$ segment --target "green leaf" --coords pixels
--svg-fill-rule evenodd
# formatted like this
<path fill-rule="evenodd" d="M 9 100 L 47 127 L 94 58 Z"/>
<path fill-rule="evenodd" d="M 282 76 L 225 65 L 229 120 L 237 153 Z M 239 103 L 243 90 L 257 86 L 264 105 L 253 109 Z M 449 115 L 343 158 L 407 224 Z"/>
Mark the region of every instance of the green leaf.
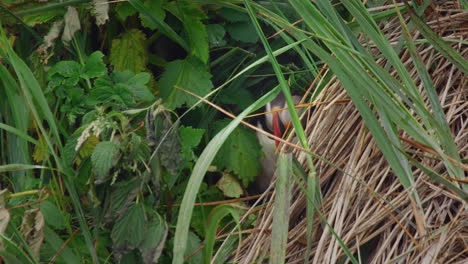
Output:
<path fill-rule="evenodd" d="M 208 24 L 210 25 L 206 25 L 206 29 L 208 37 L 209 44 L 213 47 L 219 47 L 226 44 L 226 42 L 224 39 L 226 32 L 225 28 L 221 25 L 219 24 Z"/>
<path fill-rule="evenodd" d="M 237 127 L 231 134 L 218 152 L 214 162 L 219 168 L 224 168 L 237 174 L 241 180 L 244 186 L 247 186 L 249 182 L 253 181 L 260 171 L 260 163 L 259 161 L 261 153 L 261 147 L 254 133 L 251 131 L 243 127 Z M 231 120 L 227 119 L 214 123 L 215 131 L 218 132 L 228 125 Z"/>
<path fill-rule="evenodd" d="M 258 41 L 259 39 L 254 27 L 250 22 L 237 22 L 239 23 L 234 23 L 227 26 L 226 28 L 231 37 L 236 40 L 243 42 L 250 43 L 254 43 Z"/>
<path fill-rule="evenodd" d="M 60 210 L 58 209 L 56 205 L 48 200 L 44 201 L 40 204 L 40 209 L 41 211 L 44 216 L 45 221 L 48 225 L 53 227 L 57 229 L 64 229 L 66 226 Z"/>
<path fill-rule="evenodd" d="M 128 80 L 126 83 L 129 87 L 130 92 L 132 93 L 136 101 L 151 101 L 155 99 L 154 95 L 151 92 L 148 88 L 147 85 L 151 77 L 150 73 L 142 72 L 137 74 Z"/>
<path fill-rule="evenodd" d="M 194 159 L 193 150 L 200 142 L 202 137 L 206 130 L 202 129 L 195 129 L 191 127 L 187 127 L 181 126 L 179 129 L 179 133 L 181 140 L 182 148 L 182 152 L 184 157 L 187 161 L 192 160 Z"/>
<path fill-rule="evenodd" d="M 223 173 L 223 175 L 217 183 L 216 186 L 223 192 L 226 197 L 233 198 L 239 198 L 244 192 L 242 187 L 238 180 L 230 174 L 228 173 Z"/>
<path fill-rule="evenodd" d="M 147 10 L 156 16 L 161 18 L 163 21 L 165 18 L 165 12 L 162 7 L 164 1 L 155 1 L 151 0 L 149 1 L 145 1 L 143 5 L 147 8 Z M 153 30 L 157 29 L 157 26 L 150 21 L 146 16 L 141 13 L 140 12 L 139 17 L 143 26 Z"/>
<path fill-rule="evenodd" d="M 165 245 L 166 240 L 168 232 L 168 228 L 166 222 L 158 215 L 153 221 L 148 224 L 148 229 L 146 230 L 144 239 L 139 247 L 144 263 L 157 263 L 160 256 Z"/>
<path fill-rule="evenodd" d="M 189 1 L 180 1 L 176 2 L 173 2 L 167 5 L 167 9 L 181 21 L 183 26 L 186 38 L 190 47 L 189 54 L 199 58 L 202 62 L 206 64 L 208 60 L 209 55 L 208 48 L 208 38 L 205 25 L 202 22 L 202 20 L 207 18 L 206 14 L 203 11 L 200 4 Z"/>
<path fill-rule="evenodd" d="M 119 71 L 130 70 L 135 73 L 141 72 L 146 70 L 146 66 L 148 61 L 148 52 L 145 43 L 146 37 L 143 32 L 137 29 L 132 29 L 125 33 L 124 33 L 120 39 L 113 39 L 112 44 L 110 58 L 110 62 L 113 67 L 114 65 L 114 70 Z"/>
<path fill-rule="evenodd" d="M 114 244 L 113 246 L 115 251 L 119 252 L 122 250 L 131 250 L 137 247 L 138 245 L 143 239 L 145 235 L 146 227 L 145 215 L 143 207 L 141 204 L 133 204 L 129 209 L 127 213 L 120 219 L 116 222 L 112 230 L 111 237 Z"/>
<path fill-rule="evenodd" d="M 176 88 L 177 86 L 201 96 L 205 96 L 214 87 L 210 80 L 211 74 L 206 70 L 206 66 L 196 58 L 190 57 L 184 60 L 177 60 L 169 63 L 160 80 L 160 87 L 161 95 L 165 101 L 165 106 L 170 109 L 174 109 L 183 105 L 192 106 L 199 100 L 193 96 L 182 91 Z"/>
<path fill-rule="evenodd" d="M 189 232 L 187 242 L 187 246 L 186 251 L 185 253 L 186 257 L 190 254 L 199 249 L 201 245 L 201 241 L 198 236 L 194 233 L 193 232 Z M 186 263 L 192 264 L 196 264 L 203 263 L 203 251 L 201 250 L 189 258 Z"/>
<path fill-rule="evenodd" d="M 222 8 L 220 11 L 220 15 L 228 21 L 231 22 L 248 22 L 249 20 L 249 16 L 245 13 L 243 13 L 237 10 L 235 10 L 231 8 Z"/>
<path fill-rule="evenodd" d="M 72 61 L 61 61 L 56 64 L 48 71 L 47 75 L 49 80 L 51 80 L 54 75 L 59 75 L 68 79 L 69 79 L 68 84 L 73 85 L 77 84 L 80 76 L 80 72 L 82 71 L 82 64 L 81 66 L 78 62 Z M 64 78 L 59 78 L 60 80 Z"/>
<path fill-rule="evenodd" d="M 102 183 L 107 175 L 108 175 L 109 171 L 114 163 L 119 150 L 119 145 L 113 142 L 108 141 L 104 141 L 97 144 L 92 155 L 91 154 L 91 159 L 94 171 L 97 177 L 96 183 Z"/>
<path fill-rule="evenodd" d="M 125 19 L 129 16 L 131 16 L 138 12 L 137 11 L 132 5 L 127 2 L 120 2 L 116 5 L 115 10 L 115 11 L 117 14 L 118 19 L 122 20 L 120 21 L 125 21 Z"/>
<path fill-rule="evenodd" d="M 83 71 L 81 75 L 81 77 L 86 78 L 93 78 L 100 77 L 106 74 L 107 70 L 106 66 L 103 61 L 104 54 L 100 51 L 96 51 L 91 54 L 88 58 L 84 66 Z"/>

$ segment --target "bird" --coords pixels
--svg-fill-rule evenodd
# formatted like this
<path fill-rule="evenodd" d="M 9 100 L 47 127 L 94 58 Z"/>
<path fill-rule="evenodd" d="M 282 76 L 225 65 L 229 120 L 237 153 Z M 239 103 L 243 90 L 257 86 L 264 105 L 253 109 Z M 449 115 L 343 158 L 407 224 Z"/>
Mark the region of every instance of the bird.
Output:
<path fill-rule="evenodd" d="M 280 93 L 277 97 L 270 102 L 266 104 L 265 109 L 266 115 L 265 113 L 263 122 L 259 121 L 257 123 L 257 128 L 271 132 L 277 137 L 282 137 L 286 128 L 290 127 L 291 118 L 290 111 L 296 111 L 296 109 L 288 109 L 274 113 L 275 110 L 287 108 L 287 104 L 284 95 Z M 261 172 L 255 179 L 257 190 L 261 193 L 265 192 L 272 180 L 276 170 L 277 150 L 280 142 L 277 140 L 271 139 L 264 134 L 257 131 L 256 135 L 262 148 L 264 155 L 261 161 Z M 292 96 L 295 105 L 300 103 L 301 97 L 296 95 Z"/>

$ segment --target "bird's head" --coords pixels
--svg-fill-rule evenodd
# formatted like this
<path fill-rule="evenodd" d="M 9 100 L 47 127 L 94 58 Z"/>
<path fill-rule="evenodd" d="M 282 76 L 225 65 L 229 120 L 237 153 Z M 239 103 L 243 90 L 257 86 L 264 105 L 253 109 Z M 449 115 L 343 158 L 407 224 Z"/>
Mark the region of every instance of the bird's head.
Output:
<path fill-rule="evenodd" d="M 287 108 L 287 104 L 283 94 L 279 94 L 277 97 L 266 105 L 266 110 L 267 114 L 265 115 L 266 123 L 267 127 L 272 131 L 276 137 L 282 137 L 285 130 L 287 128 L 290 126 L 291 118 L 290 111 L 296 111 L 296 109 L 286 109 L 282 111 L 275 112 L 275 110 Z M 299 104 L 301 98 L 298 96 L 293 96 L 294 104 Z M 279 141 L 275 140 L 276 147 L 280 146 L 279 145 Z"/>

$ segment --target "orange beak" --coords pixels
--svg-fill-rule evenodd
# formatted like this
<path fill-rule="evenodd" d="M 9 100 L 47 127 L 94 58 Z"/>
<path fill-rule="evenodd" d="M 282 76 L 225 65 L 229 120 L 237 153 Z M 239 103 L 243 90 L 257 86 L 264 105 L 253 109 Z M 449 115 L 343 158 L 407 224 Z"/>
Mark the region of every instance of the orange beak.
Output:
<path fill-rule="evenodd" d="M 282 136 L 281 130 L 279 122 L 280 122 L 279 119 L 278 113 L 273 113 L 273 131 L 275 136 L 281 138 Z M 280 142 L 279 141 L 275 139 L 275 143 L 276 147 L 278 147 Z"/>

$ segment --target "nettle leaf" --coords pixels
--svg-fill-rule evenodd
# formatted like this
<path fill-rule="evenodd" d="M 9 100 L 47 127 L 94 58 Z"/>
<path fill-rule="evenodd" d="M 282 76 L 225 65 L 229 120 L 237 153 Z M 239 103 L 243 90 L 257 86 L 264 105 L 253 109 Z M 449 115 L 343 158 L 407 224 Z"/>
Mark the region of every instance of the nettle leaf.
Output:
<path fill-rule="evenodd" d="M 145 1 L 143 5 L 153 14 L 161 19 L 161 21 L 164 21 L 165 17 L 165 12 L 162 7 L 164 1 Z M 139 16 L 142 26 L 146 27 L 154 31 L 157 27 L 153 23 L 149 21 L 147 17 L 141 13 L 140 12 Z"/>
<path fill-rule="evenodd" d="M 184 29 L 185 37 L 190 46 L 190 55 L 192 55 L 199 58 L 202 62 L 206 64 L 208 60 L 209 54 L 208 36 L 205 25 L 203 24 L 202 20 L 207 19 L 207 17 L 201 7 L 201 4 L 195 3 L 188 1 L 181 1 L 181 4 L 174 2 L 167 5 L 167 9 L 181 21 Z"/>
<path fill-rule="evenodd" d="M 150 80 L 151 76 L 149 73 L 145 72 L 141 72 L 130 78 L 126 83 L 129 87 L 130 92 L 132 93 L 136 101 L 152 101 L 156 98 L 154 96 L 148 88 L 147 85 Z"/>
<path fill-rule="evenodd" d="M 75 85 L 78 83 L 82 69 L 83 66 L 78 63 L 79 62 L 71 61 L 61 61 L 56 64 L 48 71 L 47 76 L 49 80 L 52 80 L 54 76 L 55 77 L 56 77 L 55 81 L 61 81 L 64 79 L 68 79 L 67 84 L 71 85 Z M 55 76 L 58 75 L 60 76 Z"/>
<path fill-rule="evenodd" d="M 115 71 L 120 71 L 129 70 L 135 73 L 145 71 L 149 56 L 147 51 L 145 42 L 146 38 L 143 32 L 137 29 L 132 29 L 125 33 L 124 33 L 120 39 L 113 39 L 112 44 L 110 58 L 110 62 L 113 67 Z"/>
<path fill-rule="evenodd" d="M 117 255 L 134 249 L 138 246 L 145 236 L 146 224 L 144 209 L 142 204 L 133 204 L 121 219 L 117 220 L 112 230 L 111 234 L 111 238 L 113 242 L 114 251 Z"/>
<path fill-rule="evenodd" d="M 183 105 L 192 106 L 199 100 L 197 98 L 178 89 L 175 87 L 177 86 L 192 92 L 200 96 L 204 96 L 212 90 L 213 86 L 210 80 L 212 76 L 207 70 L 205 65 L 199 60 L 193 57 L 190 57 L 184 60 L 178 60 L 169 62 L 160 80 L 160 92 L 165 102 L 165 106 L 170 109 L 174 109 Z"/>
<path fill-rule="evenodd" d="M 95 148 L 100 141 L 98 137 L 97 137 L 93 134 L 91 134 L 86 140 L 86 141 L 81 147 L 79 151 L 79 157 L 83 159 L 88 157 L 91 156 Z"/>
<path fill-rule="evenodd" d="M 231 37 L 236 40 L 243 42 L 249 43 L 253 43 L 258 42 L 259 38 L 255 29 L 251 22 L 237 22 L 239 23 L 234 23 L 226 26 L 226 28 Z"/>
<path fill-rule="evenodd" d="M 115 8 L 116 14 L 117 12 L 117 16 L 121 21 L 125 21 L 125 19 L 129 16 L 131 16 L 137 13 L 137 11 L 131 4 L 126 1 L 124 2 L 119 2 Z"/>
<path fill-rule="evenodd" d="M 208 24 L 210 25 L 206 25 L 206 27 L 208 38 L 209 43 L 211 47 L 218 47 L 222 46 L 226 44 L 226 42 L 224 39 L 226 32 L 225 28 L 222 25 L 218 24 Z"/>
<path fill-rule="evenodd" d="M 106 219 L 111 219 L 120 218 L 124 216 L 127 212 L 130 206 L 134 204 L 136 197 L 140 191 L 141 182 L 138 180 L 132 180 L 130 181 L 120 182 L 115 184 L 113 190 L 111 194 L 110 203 L 110 210 L 106 214 Z"/>
<path fill-rule="evenodd" d="M 187 240 L 186 251 L 185 255 L 187 256 L 192 253 L 199 249 L 201 245 L 201 241 L 199 237 L 194 233 L 193 232 L 189 232 Z M 199 251 L 187 259 L 187 263 L 192 264 L 196 264 L 203 263 L 203 250 L 199 250 Z"/>
<path fill-rule="evenodd" d="M 213 163 L 220 168 L 225 168 L 229 171 L 231 171 L 238 175 L 244 186 L 247 186 L 249 182 L 253 181 L 255 177 L 260 172 L 260 164 L 259 160 L 261 155 L 261 147 L 254 133 L 246 128 L 239 126 L 232 132 L 219 151 Z M 215 131 L 217 132 L 229 124 L 231 120 L 224 119 L 215 123 Z"/>
<path fill-rule="evenodd" d="M 148 224 L 148 228 L 145 233 L 145 237 L 141 244 L 139 248 L 143 259 L 144 263 L 157 263 L 160 256 L 165 245 L 166 240 L 168 233 L 168 227 L 166 222 L 162 219 L 163 218 L 156 213 L 155 212 L 156 216 L 154 220 Z"/>
<path fill-rule="evenodd" d="M 186 161 L 194 160 L 194 157 L 193 150 L 200 142 L 202 137 L 206 130 L 202 129 L 196 129 L 191 127 L 187 127 L 181 126 L 179 129 L 179 133 L 181 140 L 182 148 L 182 152 L 184 157 Z"/>
<path fill-rule="evenodd" d="M 83 71 L 81 75 L 81 77 L 86 78 L 93 78 L 100 77 L 106 74 L 107 72 L 107 68 L 103 61 L 104 54 L 100 51 L 96 51 L 91 54 L 88 58 L 84 66 Z"/>
<path fill-rule="evenodd" d="M 103 141 L 96 145 L 94 149 L 92 156 L 91 154 L 91 159 L 94 171 L 97 177 L 96 182 L 98 184 L 104 182 L 107 175 L 112 167 L 116 162 L 116 158 L 119 151 L 119 145 L 113 142 L 109 141 Z"/>

